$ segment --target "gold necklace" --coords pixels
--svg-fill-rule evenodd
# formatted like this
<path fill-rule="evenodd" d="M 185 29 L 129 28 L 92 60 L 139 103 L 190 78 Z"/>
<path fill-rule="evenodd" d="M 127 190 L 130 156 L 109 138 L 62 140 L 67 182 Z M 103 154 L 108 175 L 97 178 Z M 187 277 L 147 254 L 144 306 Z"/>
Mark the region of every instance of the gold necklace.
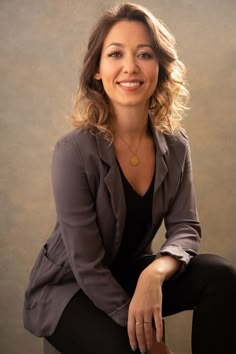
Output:
<path fill-rule="evenodd" d="M 136 148 L 134 151 L 131 147 L 126 141 L 120 134 L 116 132 L 116 133 L 120 138 L 126 145 L 131 153 L 132 153 L 132 155 L 129 161 L 132 166 L 135 167 L 139 165 L 140 161 L 139 157 L 137 156 L 137 152 L 141 141 L 141 137 L 139 143 L 138 143 Z"/>

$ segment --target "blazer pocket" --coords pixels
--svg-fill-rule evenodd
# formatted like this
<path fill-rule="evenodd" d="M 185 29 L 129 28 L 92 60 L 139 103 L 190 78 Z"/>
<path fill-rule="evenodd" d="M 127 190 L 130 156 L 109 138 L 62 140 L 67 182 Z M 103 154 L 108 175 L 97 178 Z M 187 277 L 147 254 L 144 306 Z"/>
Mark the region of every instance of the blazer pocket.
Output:
<path fill-rule="evenodd" d="M 33 309 L 40 301 L 43 297 L 44 293 L 50 288 L 50 285 L 55 285 L 59 283 L 71 270 L 69 266 L 63 266 L 54 262 L 48 256 L 46 247 L 44 247 L 40 253 L 38 257 L 30 275 L 29 284 L 26 290 L 25 297 L 25 304 L 24 304 L 27 309 Z"/>

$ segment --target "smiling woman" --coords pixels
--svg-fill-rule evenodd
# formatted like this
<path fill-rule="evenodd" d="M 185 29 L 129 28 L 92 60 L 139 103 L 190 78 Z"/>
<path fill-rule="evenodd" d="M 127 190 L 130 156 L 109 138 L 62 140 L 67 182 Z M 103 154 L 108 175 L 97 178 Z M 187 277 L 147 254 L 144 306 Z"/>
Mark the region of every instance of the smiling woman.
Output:
<path fill-rule="evenodd" d="M 56 348 L 65 354 L 129 354 L 133 352 L 154 354 L 171 352 L 162 341 L 163 334 L 162 321 L 163 317 L 187 310 L 193 310 L 192 348 L 194 354 L 230 354 L 234 343 L 234 328 L 231 324 L 236 316 L 235 300 L 236 296 L 236 270 L 224 259 L 214 255 L 198 255 L 198 249 L 201 233 L 195 198 L 188 138 L 180 126 L 180 119 L 187 96 L 184 65 L 178 58 L 173 37 L 166 27 L 147 10 L 140 6 L 132 4 L 124 4 L 107 11 L 95 27 L 90 37 L 75 103 L 75 113 L 72 117 L 72 122 L 76 128 L 62 137 L 56 144 L 53 155 L 52 168 L 52 182 L 57 214 L 55 228 L 40 253 L 33 268 L 25 295 L 24 316 L 25 327 L 37 336 L 45 337 Z M 163 221 L 166 228 L 166 240 L 156 255 L 152 251 L 152 242 Z"/>
<path fill-rule="evenodd" d="M 103 88 L 110 100 L 112 109 L 115 114 L 119 114 L 118 112 L 121 107 L 127 106 L 137 106 L 141 110 L 146 112 L 149 108 L 149 100 L 156 88 L 158 80 L 158 72 L 159 70 L 158 59 L 152 47 L 151 39 L 146 26 L 142 23 L 135 21 L 120 21 L 113 26 L 109 32 L 104 42 L 98 71 L 95 75 L 95 78 L 102 81 Z"/>
<path fill-rule="evenodd" d="M 108 140 L 113 140 L 113 135 L 111 129 L 109 116 L 110 112 L 110 101 L 107 100 L 107 94 L 103 85 L 103 81 L 99 79 L 99 75 L 94 75 L 98 70 L 100 65 L 106 60 L 106 65 L 116 67 L 112 60 L 108 60 L 109 58 L 119 61 L 125 56 L 126 60 L 133 60 L 127 65 L 135 65 L 134 57 L 136 60 L 136 64 L 149 59 L 151 63 L 146 66 L 149 67 L 154 66 L 156 71 L 154 78 L 158 75 L 158 79 L 154 90 L 150 96 L 148 102 L 149 116 L 153 123 L 160 131 L 170 134 L 180 127 L 179 121 L 184 110 L 188 99 L 188 92 L 185 77 L 185 65 L 179 60 L 175 45 L 175 39 L 173 35 L 161 21 L 153 16 L 148 10 L 137 5 L 131 4 L 127 4 L 127 6 L 117 6 L 104 13 L 94 28 L 89 40 L 88 49 L 85 55 L 83 68 L 81 73 L 79 89 L 75 99 L 75 108 L 74 113 L 71 118 L 73 126 L 78 127 L 85 126 L 91 129 L 100 130 Z M 134 85 L 138 84 L 127 83 L 122 86 Z M 122 32 L 116 31 L 117 25 Z M 119 34 L 119 38 L 114 35 Z"/>

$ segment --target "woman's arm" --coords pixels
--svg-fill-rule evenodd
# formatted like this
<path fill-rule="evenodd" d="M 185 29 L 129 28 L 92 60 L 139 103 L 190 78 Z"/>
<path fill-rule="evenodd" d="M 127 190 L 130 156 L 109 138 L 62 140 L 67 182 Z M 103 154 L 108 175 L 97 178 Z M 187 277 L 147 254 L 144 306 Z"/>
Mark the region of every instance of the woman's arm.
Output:
<path fill-rule="evenodd" d="M 173 199 L 165 219 L 166 231 L 166 236 L 167 240 L 161 248 L 156 258 L 140 275 L 134 295 L 130 303 L 128 321 L 128 333 L 131 346 L 135 348 L 138 346 L 141 352 L 145 352 L 151 346 L 152 330 L 152 321 L 155 321 L 156 337 L 158 341 L 162 339 L 162 286 L 164 281 L 172 277 L 177 273 L 184 270 L 190 260 L 197 252 L 201 234 L 200 224 L 198 218 L 195 200 L 190 153 L 188 142 L 186 138 L 183 154 L 181 173 L 176 193 Z M 171 172 L 171 165 L 169 172 Z"/>
<path fill-rule="evenodd" d="M 181 270 L 183 270 L 193 256 L 197 254 L 200 242 L 201 234 L 201 228 L 198 216 L 195 197 L 195 193 L 193 181 L 192 166 L 189 143 L 186 137 L 182 137 L 185 143 L 185 154 L 181 168 L 181 174 L 178 188 L 169 208 L 164 220 L 166 229 L 166 242 L 163 244 L 157 257 L 167 254 L 171 255 L 182 262 Z"/>
<path fill-rule="evenodd" d="M 96 217 L 95 200 L 91 193 L 83 161 L 81 157 L 80 152 L 72 139 L 71 135 L 66 135 L 56 144 L 53 156 L 52 169 L 52 179 L 56 208 L 62 236 L 71 268 L 77 281 L 85 293 L 93 302 L 96 306 L 108 315 L 121 326 L 125 326 L 127 323 L 129 297 L 114 277 L 104 262 L 105 252 Z M 75 139 L 80 139 L 77 135 Z"/>

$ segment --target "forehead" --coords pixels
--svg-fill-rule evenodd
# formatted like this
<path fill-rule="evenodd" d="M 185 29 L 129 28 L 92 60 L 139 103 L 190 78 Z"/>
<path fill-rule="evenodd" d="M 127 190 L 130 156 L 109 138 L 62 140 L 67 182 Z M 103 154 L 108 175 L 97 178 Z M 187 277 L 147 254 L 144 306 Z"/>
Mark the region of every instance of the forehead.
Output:
<path fill-rule="evenodd" d="M 146 25 L 141 22 L 137 21 L 134 21 L 122 20 L 113 25 L 104 40 L 103 47 L 109 46 L 109 44 L 114 43 L 120 43 L 124 44 L 127 43 L 140 44 L 140 43 L 144 44 L 148 44 L 150 45 L 152 41 L 148 30 L 146 26 Z"/>

